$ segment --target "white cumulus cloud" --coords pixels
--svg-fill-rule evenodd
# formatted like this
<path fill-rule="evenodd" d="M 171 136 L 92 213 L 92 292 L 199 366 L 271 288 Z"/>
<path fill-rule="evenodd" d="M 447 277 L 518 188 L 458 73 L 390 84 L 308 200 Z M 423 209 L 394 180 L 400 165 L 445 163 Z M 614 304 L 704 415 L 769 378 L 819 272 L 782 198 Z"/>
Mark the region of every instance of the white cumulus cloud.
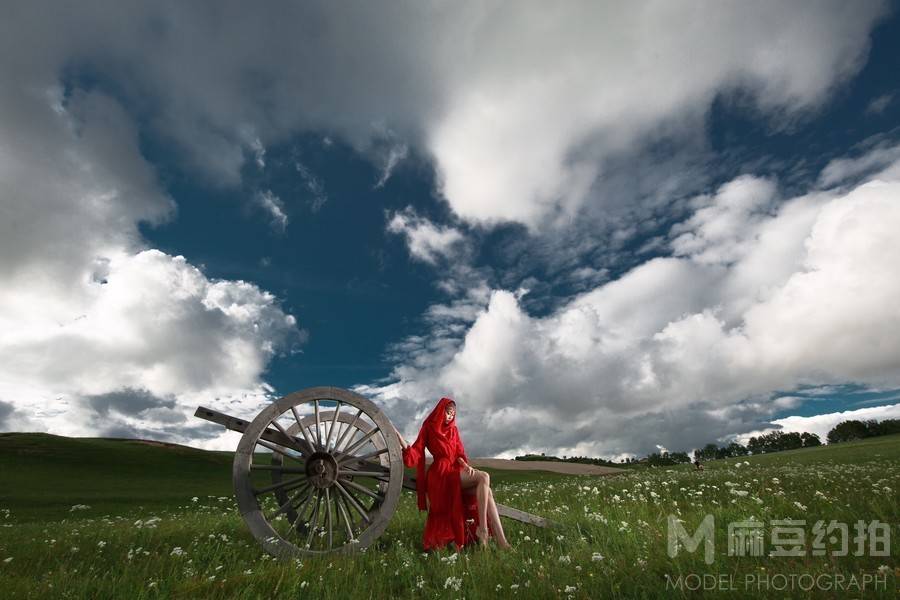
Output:
<path fill-rule="evenodd" d="M 66 435 L 109 435 L 150 437 L 217 447 L 234 447 L 229 435 L 192 417 L 198 403 L 245 414 L 269 400 L 272 390 L 261 377 L 270 359 L 304 339 L 294 316 L 284 313 L 273 295 L 248 282 L 212 279 L 184 259 L 148 247 L 138 231 L 138 223 L 159 224 L 175 215 L 176 205 L 162 190 L 154 170 L 140 154 L 136 126 L 119 102 L 99 92 L 65 94 L 52 78 L 27 82 L 10 77 L 9 64 L 2 64 L 5 84 L 0 91 L 0 425 L 4 430 L 45 431 Z"/>
<path fill-rule="evenodd" d="M 725 185 L 673 233 L 674 244 L 684 255 L 654 259 L 589 292 L 580 295 L 546 317 L 527 315 L 515 294 L 497 289 L 452 351 L 443 351 L 436 363 L 417 358 L 420 368 L 397 369 L 394 383 L 384 391 L 384 401 L 431 399 L 450 394 L 460 401 L 460 419 L 484 454 L 531 447 L 571 453 L 575 447 L 608 455 L 652 450 L 654 443 L 681 450 L 740 430 L 760 429 L 767 416 L 785 407 L 784 394 L 775 393 L 802 385 L 838 384 L 850 381 L 885 389 L 900 387 L 900 313 L 895 308 L 900 292 L 900 246 L 894 242 L 900 223 L 900 180 L 871 180 L 847 191 L 820 192 L 787 200 L 769 212 L 759 211 L 775 193 L 771 181 L 740 178 Z M 504 421 L 487 418 L 500 411 L 518 416 Z M 685 234 L 698 243 L 683 244 Z"/>
<path fill-rule="evenodd" d="M 441 257 L 447 257 L 453 254 L 464 240 L 463 234 L 456 228 L 436 225 L 427 219 L 416 215 L 413 209 L 409 208 L 404 211 L 395 213 L 388 223 L 387 228 L 389 232 L 403 235 L 406 239 L 411 256 L 424 262 L 434 264 Z"/>

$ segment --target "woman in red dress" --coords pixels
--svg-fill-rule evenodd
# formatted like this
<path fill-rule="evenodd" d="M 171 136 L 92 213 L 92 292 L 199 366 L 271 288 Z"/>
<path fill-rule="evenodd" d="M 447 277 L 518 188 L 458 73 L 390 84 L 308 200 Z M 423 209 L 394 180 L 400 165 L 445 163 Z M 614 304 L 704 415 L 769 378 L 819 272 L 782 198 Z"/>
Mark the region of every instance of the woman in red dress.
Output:
<path fill-rule="evenodd" d="M 453 541 L 458 549 L 477 540 L 485 547 L 492 534 L 501 548 L 511 548 L 504 535 L 490 485 L 489 475 L 470 466 L 455 423 L 456 405 L 452 399 L 442 398 L 423 423 L 416 441 L 410 446 L 400 435 L 404 464 L 408 467 L 417 466 L 416 478 L 419 510 L 428 510 L 422 545 L 426 551 L 443 547 Z M 435 459 L 425 473 L 425 452 L 426 447 Z M 466 520 L 472 521 L 473 525 L 467 525 Z"/>

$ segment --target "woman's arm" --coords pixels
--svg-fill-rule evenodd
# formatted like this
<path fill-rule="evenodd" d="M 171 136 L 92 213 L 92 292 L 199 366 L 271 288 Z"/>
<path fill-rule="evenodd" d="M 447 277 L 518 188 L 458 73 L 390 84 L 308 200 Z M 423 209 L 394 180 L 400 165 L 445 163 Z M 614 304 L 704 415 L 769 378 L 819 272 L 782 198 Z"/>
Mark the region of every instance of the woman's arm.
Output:
<path fill-rule="evenodd" d="M 425 429 L 421 429 L 415 442 L 411 445 L 406 445 L 402 450 L 402 458 L 406 467 L 415 467 L 419 461 L 424 455 L 425 449 Z M 401 436 L 401 440 L 404 444 L 405 442 Z"/>
<path fill-rule="evenodd" d="M 457 456 L 462 458 L 465 463 L 468 464 L 469 460 L 462 442 L 461 439 L 457 438 Z"/>
<path fill-rule="evenodd" d="M 457 444 L 456 449 L 457 461 L 462 467 L 465 472 L 471 475 L 474 474 L 474 468 L 469 465 L 467 456 L 463 445 L 461 439 L 457 438 Z"/>

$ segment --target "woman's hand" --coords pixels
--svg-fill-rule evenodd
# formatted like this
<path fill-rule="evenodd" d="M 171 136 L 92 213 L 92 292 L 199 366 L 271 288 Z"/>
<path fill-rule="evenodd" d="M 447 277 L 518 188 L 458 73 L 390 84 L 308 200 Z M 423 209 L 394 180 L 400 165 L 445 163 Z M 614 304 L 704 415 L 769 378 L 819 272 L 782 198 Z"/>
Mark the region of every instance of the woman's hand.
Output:
<path fill-rule="evenodd" d="M 402 449 L 406 449 L 409 445 L 400 433 L 392 423 L 392 426 L 400 441 L 401 447 Z"/>
<path fill-rule="evenodd" d="M 466 463 L 462 457 L 458 457 L 458 461 L 462 466 L 467 475 L 474 475 L 475 469 Z"/>

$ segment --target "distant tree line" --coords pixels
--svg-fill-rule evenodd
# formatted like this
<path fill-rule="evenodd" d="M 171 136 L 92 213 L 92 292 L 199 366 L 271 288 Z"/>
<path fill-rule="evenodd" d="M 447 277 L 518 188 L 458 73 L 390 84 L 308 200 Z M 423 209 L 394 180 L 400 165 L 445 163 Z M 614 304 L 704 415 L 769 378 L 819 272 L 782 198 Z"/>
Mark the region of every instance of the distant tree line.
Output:
<path fill-rule="evenodd" d="M 807 432 L 790 432 L 774 431 L 763 435 L 751 437 L 746 446 L 734 441 L 725 446 L 720 447 L 713 443 L 709 443 L 702 448 L 695 451 L 695 458 L 702 460 L 710 460 L 744 456 L 755 454 L 769 453 L 802 448 L 820 446 L 822 443 L 818 435 Z"/>
<path fill-rule="evenodd" d="M 790 432 L 774 431 L 763 435 L 750 438 L 746 446 L 734 441 L 721 447 L 714 443 L 709 443 L 699 449 L 694 450 L 695 459 L 704 461 L 821 446 L 822 442 L 817 434 L 806 432 Z M 664 452 L 650 454 L 643 458 L 626 458 L 619 462 L 598 458 L 582 456 L 549 456 L 544 453 L 516 456 L 514 460 L 531 461 L 549 461 L 570 462 L 615 467 L 634 465 L 665 466 L 690 463 L 691 459 L 687 452 Z M 853 420 L 841 422 L 828 433 L 827 440 L 829 444 L 882 435 L 900 433 L 900 419 L 887 419 L 879 422 L 874 420 L 861 421 Z"/>
<path fill-rule="evenodd" d="M 827 436 L 827 440 L 829 444 L 849 441 L 871 437 L 894 434 L 900 433 L 900 419 L 887 419 L 882 421 L 870 420 L 863 421 L 855 420 L 851 420 L 843 421 L 828 432 Z"/>
<path fill-rule="evenodd" d="M 633 465 L 646 465 L 659 466 L 681 464 L 690 462 L 690 458 L 686 452 L 677 452 L 671 453 L 663 452 L 651 454 L 641 459 L 626 457 L 620 462 L 611 461 L 606 459 L 582 456 L 565 456 L 561 457 L 549 456 L 543 453 L 539 454 L 528 454 L 515 457 L 515 460 L 526 461 L 547 461 L 570 462 L 603 466 L 618 467 Z"/>

